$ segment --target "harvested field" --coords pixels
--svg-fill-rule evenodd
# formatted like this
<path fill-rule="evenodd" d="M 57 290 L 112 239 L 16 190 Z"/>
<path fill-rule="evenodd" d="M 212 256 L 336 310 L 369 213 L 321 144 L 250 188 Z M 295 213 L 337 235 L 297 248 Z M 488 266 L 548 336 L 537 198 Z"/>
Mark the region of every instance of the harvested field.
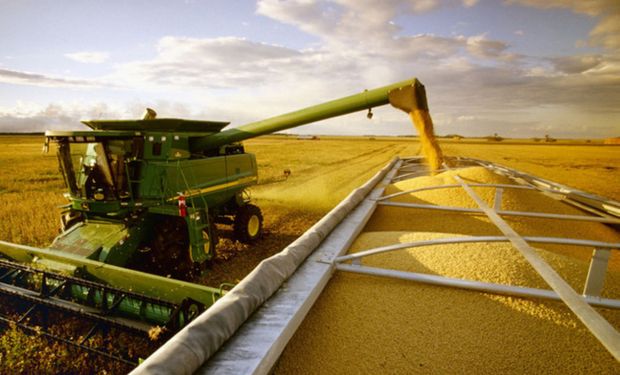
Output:
<path fill-rule="evenodd" d="M 563 303 L 488 294 L 337 271 L 335 275 L 290 342 L 275 369 L 276 374 L 309 373 L 461 373 L 618 373 L 620 365 Z M 432 246 L 382 254 L 366 258 L 364 265 L 414 272 L 545 289 L 545 283 L 519 253 L 507 243 L 482 243 Z M 445 237 L 468 235 L 502 235 L 485 217 L 450 213 L 437 214 L 426 210 L 379 206 L 362 233 L 351 246 L 350 253 L 390 244 Z M 540 235 L 595 239 L 611 242 L 620 242 L 619 232 L 600 224 L 519 218 L 506 221 L 521 235 Z M 573 287 L 582 290 L 592 250 L 581 247 L 539 246 L 536 251 Z M 507 180 L 478 167 L 445 172 L 432 177 L 421 177 L 395 183 L 387 188 L 385 194 L 441 184 L 455 184 L 453 176 L 458 173 L 466 182 L 511 183 Z M 549 198 L 527 191 L 505 189 L 503 209 L 535 209 L 539 211 L 570 214 L 578 211 Z M 426 191 L 398 196 L 395 201 L 474 207 L 474 202 L 460 189 Z M 620 263 L 616 253 L 611 260 L 603 296 L 620 298 Z M 616 329 L 620 328 L 620 311 L 599 308 L 601 312 Z M 473 188 L 491 206 L 495 189 Z"/>

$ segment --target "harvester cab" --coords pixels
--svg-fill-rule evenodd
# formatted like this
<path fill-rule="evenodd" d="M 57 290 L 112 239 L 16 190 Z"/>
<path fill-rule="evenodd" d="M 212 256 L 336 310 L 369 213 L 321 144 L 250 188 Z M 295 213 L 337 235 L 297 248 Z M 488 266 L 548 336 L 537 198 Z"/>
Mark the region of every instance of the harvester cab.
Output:
<path fill-rule="evenodd" d="M 76 198 L 81 198 L 92 201 L 115 201 L 130 198 L 130 188 L 128 184 L 127 173 L 126 169 L 125 160 L 138 160 L 142 155 L 138 148 L 139 140 L 133 139 L 104 139 L 100 137 L 96 140 L 92 137 L 56 137 L 59 147 L 58 152 L 60 167 L 71 197 Z"/>

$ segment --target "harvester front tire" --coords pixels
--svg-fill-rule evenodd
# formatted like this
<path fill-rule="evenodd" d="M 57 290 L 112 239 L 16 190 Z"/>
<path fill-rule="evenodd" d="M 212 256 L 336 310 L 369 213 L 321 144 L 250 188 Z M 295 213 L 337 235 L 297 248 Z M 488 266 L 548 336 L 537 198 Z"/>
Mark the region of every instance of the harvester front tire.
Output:
<path fill-rule="evenodd" d="M 255 241 L 261 237 L 263 232 L 263 217 L 260 208 L 252 204 L 248 204 L 241 207 L 236 214 L 234 224 L 233 226 L 236 239 L 244 243 L 250 243 Z"/>
<path fill-rule="evenodd" d="M 208 228 L 203 229 L 203 236 L 205 236 L 208 242 L 205 247 L 205 253 L 211 258 L 215 256 L 215 250 L 216 246 L 219 241 L 219 238 L 216 226 L 215 226 L 213 218 L 210 218 Z"/>

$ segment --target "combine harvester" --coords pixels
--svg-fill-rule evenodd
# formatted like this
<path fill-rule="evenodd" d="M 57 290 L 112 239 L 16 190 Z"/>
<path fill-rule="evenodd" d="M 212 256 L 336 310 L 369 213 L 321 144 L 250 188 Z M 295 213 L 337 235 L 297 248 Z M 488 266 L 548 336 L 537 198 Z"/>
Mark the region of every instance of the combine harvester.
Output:
<path fill-rule="evenodd" d="M 174 119 L 157 119 L 155 111 L 148 109 L 143 120 L 102 120 L 84 121 L 93 131 L 46 131 L 45 150 L 52 143 L 57 145 L 59 164 L 68 191 L 66 195 L 69 201 L 61 216 L 61 233 L 46 250 L 0 241 L 0 293 L 20 299 L 29 306 L 16 320 L 0 315 L 0 322 L 17 326 L 92 352 L 126 362 L 130 361 L 85 345 L 89 337 L 108 326 L 146 333 L 154 327 L 164 327 L 167 334 L 175 333 L 225 294 L 222 287 L 214 288 L 182 281 L 204 270 L 204 265 L 213 255 L 217 237 L 215 223 L 232 225 L 237 239 L 244 242 L 253 242 L 261 236 L 263 221 L 261 210 L 250 202 L 247 188 L 257 183 L 257 164 L 253 154 L 246 153 L 240 141 L 321 120 L 391 103 L 400 108 L 427 108 L 424 88 L 417 80 L 412 79 L 261 121 L 222 131 L 228 123 Z M 92 322 L 92 328 L 76 342 L 27 324 L 36 312 L 50 309 L 77 316 Z M 154 271 L 162 276 L 141 271 Z"/>

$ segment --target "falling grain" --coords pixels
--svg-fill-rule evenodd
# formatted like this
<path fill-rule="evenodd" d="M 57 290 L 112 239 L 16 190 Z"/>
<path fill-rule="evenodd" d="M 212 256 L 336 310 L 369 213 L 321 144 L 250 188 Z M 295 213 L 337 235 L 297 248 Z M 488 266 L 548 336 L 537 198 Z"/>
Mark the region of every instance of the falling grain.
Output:
<path fill-rule="evenodd" d="M 431 171 L 436 171 L 441 168 L 443 161 L 442 151 L 435 137 L 432 119 L 428 110 L 416 109 L 409 113 L 409 114 L 414 125 L 418 131 L 420 138 L 421 146 L 423 155 L 425 156 L 429 164 Z"/>

